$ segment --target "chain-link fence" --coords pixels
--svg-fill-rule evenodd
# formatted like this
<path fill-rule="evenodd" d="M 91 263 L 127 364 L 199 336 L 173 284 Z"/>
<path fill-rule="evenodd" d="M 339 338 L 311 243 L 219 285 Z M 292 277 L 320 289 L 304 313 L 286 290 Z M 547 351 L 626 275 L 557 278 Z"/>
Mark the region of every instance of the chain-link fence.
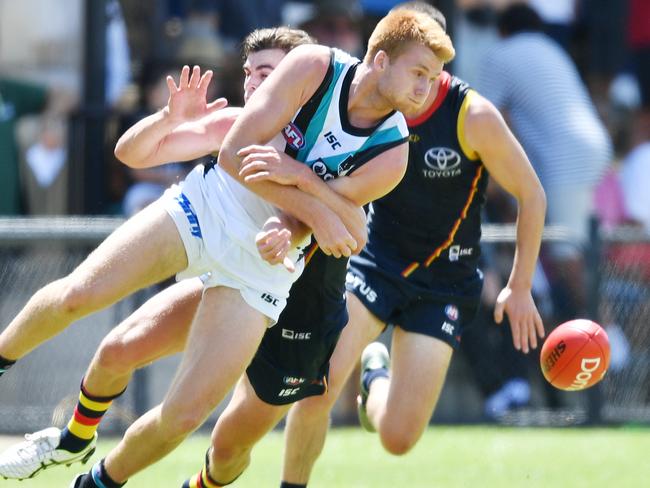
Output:
<path fill-rule="evenodd" d="M 549 388 L 542 379 L 533 355 L 529 372 L 533 393 L 531 406 L 503 419 L 506 423 L 532 425 L 568 425 L 589 422 L 650 422 L 650 253 L 650 238 L 641 232 L 622 229 L 606 232 L 594 230 L 586 255 L 590 318 L 605 325 L 616 352 L 610 371 L 600 386 L 584 392 L 572 393 L 550 392 L 556 400 L 548 401 Z M 81 378 L 101 339 L 156 290 L 151 289 L 132 296 L 108 309 L 81 320 L 22 360 L 0 380 L 0 433 L 20 433 L 34 430 L 53 424 L 64 425 L 74 407 Z M 0 302 L 3 329 L 38 288 L 72 271 L 100 241 L 123 221 L 115 218 L 56 218 L 52 219 L 0 219 L 0 282 L 3 292 Z M 171 357 L 146 368 L 136 375 L 126 394 L 117 400 L 101 427 L 103 432 L 121 432 L 136 415 L 152 407 L 162 399 L 178 364 L 178 357 Z M 456 355 L 434 418 L 442 422 L 472 422 L 482 420 L 482 396 L 462 355 Z M 486 225 L 482 231 L 485 247 L 500 246 L 512 249 L 515 237 L 514 226 Z M 334 410 L 334 423 L 353 419 L 356 382 L 355 377 Z M 543 244 L 572 241 L 571 233 L 559 228 L 546 228 Z"/>

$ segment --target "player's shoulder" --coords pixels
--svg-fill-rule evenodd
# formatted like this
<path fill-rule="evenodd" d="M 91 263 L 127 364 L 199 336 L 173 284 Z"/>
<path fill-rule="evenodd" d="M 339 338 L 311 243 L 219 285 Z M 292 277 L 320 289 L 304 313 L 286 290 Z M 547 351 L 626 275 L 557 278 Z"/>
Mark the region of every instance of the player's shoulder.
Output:
<path fill-rule="evenodd" d="M 298 46 L 290 51 L 285 58 L 289 64 L 299 71 L 307 74 L 313 72 L 326 71 L 330 64 L 332 56 L 332 50 L 326 46 L 313 44 Z"/>
<path fill-rule="evenodd" d="M 467 112 L 466 115 L 466 123 L 470 123 L 480 125 L 492 123 L 501 119 L 500 111 L 486 98 L 474 89 L 469 89 L 466 95 Z"/>

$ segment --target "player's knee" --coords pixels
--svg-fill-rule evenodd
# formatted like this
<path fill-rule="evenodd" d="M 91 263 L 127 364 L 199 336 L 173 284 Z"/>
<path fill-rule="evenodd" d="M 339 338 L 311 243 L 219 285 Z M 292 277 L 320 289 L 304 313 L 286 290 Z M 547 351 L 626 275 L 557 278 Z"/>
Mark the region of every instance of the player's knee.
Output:
<path fill-rule="evenodd" d="M 388 426 L 382 425 L 379 430 L 381 442 L 384 448 L 391 454 L 399 456 L 406 454 L 414 447 L 420 437 L 420 433 L 411 428 L 395 428 L 395 426 Z"/>
<path fill-rule="evenodd" d="M 98 367 L 105 371 L 109 371 L 116 376 L 123 376 L 131 373 L 137 368 L 137 358 L 120 336 L 115 335 L 111 333 L 102 341 L 96 354 L 94 361 Z"/>
<path fill-rule="evenodd" d="M 294 407 L 296 415 L 303 419 L 328 419 L 331 410 L 337 397 L 337 395 L 325 394 L 323 395 L 313 396 L 305 398 L 296 403 Z"/>
<path fill-rule="evenodd" d="M 69 276 L 52 284 L 49 286 L 58 288 L 55 291 L 59 298 L 59 309 L 60 313 L 73 317 L 77 317 L 83 315 L 92 309 L 93 295 L 91 289 L 85 286 L 75 283 Z"/>
<path fill-rule="evenodd" d="M 234 465 L 249 464 L 245 461 L 250 458 L 250 449 L 248 446 L 230 445 L 217 444 L 213 442 L 211 453 L 211 459 L 214 464 L 212 465 L 221 467 Z"/>

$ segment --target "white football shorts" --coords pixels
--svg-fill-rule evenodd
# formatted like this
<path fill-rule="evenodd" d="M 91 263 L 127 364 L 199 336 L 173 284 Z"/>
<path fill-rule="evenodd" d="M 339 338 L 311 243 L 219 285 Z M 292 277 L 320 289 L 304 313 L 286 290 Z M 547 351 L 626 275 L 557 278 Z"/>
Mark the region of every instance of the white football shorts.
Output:
<path fill-rule="evenodd" d="M 207 274 L 202 278 L 205 287 L 225 286 L 239 290 L 244 300 L 252 307 L 271 319 L 272 325 L 276 323 L 289 295 L 290 287 L 300 275 L 304 267 L 304 261 L 300 256 L 301 250 L 293 250 L 289 256 L 296 264 L 296 271 L 292 274 L 281 265 L 271 265 L 261 258 L 255 245 L 255 236 L 261 229 L 260 214 L 257 221 L 245 212 L 238 210 L 238 206 L 226 201 L 232 194 L 220 187 L 211 170 L 204 176 L 204 166 L 199 165 L 190 172 L 184 181 L 167 189 L 161 198 L 164 207 L 175 223 L 182 239 L 188 257 L 188 267 L 176 276 L 177 280 Z M 240 185 L 234 180 L 230 183 Z"/>

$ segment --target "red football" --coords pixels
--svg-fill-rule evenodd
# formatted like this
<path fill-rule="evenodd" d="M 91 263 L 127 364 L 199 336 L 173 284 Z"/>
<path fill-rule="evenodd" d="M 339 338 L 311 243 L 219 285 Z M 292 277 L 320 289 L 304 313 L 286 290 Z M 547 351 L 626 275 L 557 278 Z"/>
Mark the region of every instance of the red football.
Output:
<path fill-rule="evenodd" d="M 550 333 L 543 344 L 540 356 L 540 365 L 545 378 L 554 386 L 559 389 L 573 391 L 582 390 L 598 383 L 604 376 L 609 366 L 610 360 L 610 348 L 607 335 L 603 328 L 595 322 L 584 319 L 577 319 L 563 323 Z"/>

